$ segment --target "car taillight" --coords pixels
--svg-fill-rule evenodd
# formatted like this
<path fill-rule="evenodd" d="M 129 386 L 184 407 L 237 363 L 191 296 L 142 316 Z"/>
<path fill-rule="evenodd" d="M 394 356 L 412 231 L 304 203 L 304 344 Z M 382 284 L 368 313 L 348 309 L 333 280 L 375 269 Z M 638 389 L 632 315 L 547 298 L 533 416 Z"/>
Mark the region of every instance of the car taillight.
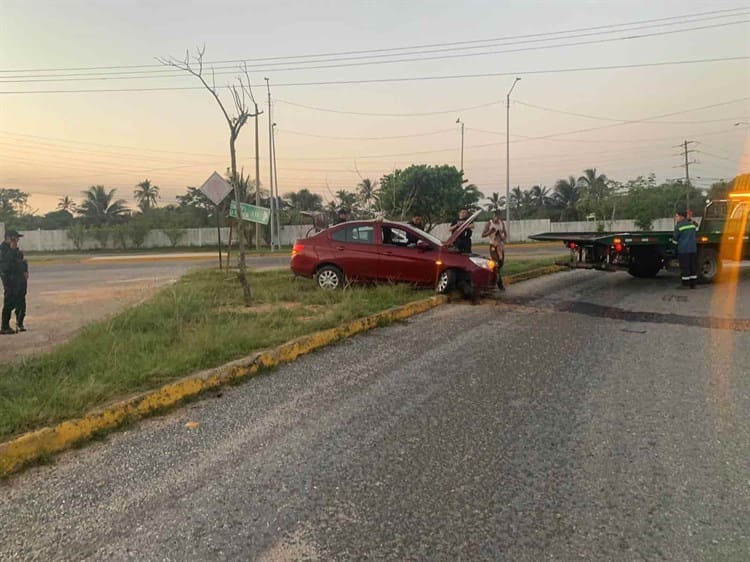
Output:
<path fill-rule="evenodd" d="M 292 257 L 293 257 L 301 253 L 304 248 L 304 245 L 300 243 L 295 243 L 292 248 Z"/>

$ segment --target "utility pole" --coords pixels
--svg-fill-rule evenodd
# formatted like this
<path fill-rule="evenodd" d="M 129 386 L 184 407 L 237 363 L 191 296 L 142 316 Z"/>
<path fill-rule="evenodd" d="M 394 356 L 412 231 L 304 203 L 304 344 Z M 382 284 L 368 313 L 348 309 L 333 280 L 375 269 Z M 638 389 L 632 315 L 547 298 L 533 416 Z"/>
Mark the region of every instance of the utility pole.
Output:
<path fill-rule="evenodd" d="M 254 102 L 255 112 L 255 157 L 256 165 L 255 176 L 256 192 L 255 205 L 260 207 L 260 195 L 259 191 L 260 187 L 259 156 L 259 130 L 258 117 L 260 114 L 257 102 Z M 260 224 L 256 222 L 255 243 L 257 251 L 260 247 Z M 240 209 L 238 209 L 238 217 L 241 217 Z"/>
<path fill-rule="evenodd" d="M 272 155 L 273 161 L 274 181 L 274 185 L 276 197 L 276 202 L 275 206 L 277 217 L 276 216 L 277 239 L 278 247 L 281 248 L 280 225 L 280 212 L 278 202 L 280 201 L 278 187 L 277 165 L 276 161 L 275 132 L 276 123 L 271 124 L 275 133 L 272 136 Z"/>
<path fill-rule="evenodd" d="M 510 228 L 510 154 L 509 131 L 509 120 L 510 96 L 517 82 L 521 80 L 521 77 L 516 77 L 506 97 L 506 229 Z"/>
<path fill-rule="evenodd" d="M 674 147 L 675 148 L 682 148 L 683 150 L 685 175 L 686 191 L 686 211 L 690 209 L 690 184 L 689 165 L 692 163 L 698 163 L 694 160 L 689 162 L 688 155 L 696 151 L 687 149 L 690 144 L 693 144 L 697 141 L 690 141 L 686 140 L 681 144 Z"/>
<path fill-rule="evenodd" d="M 464 168 L 464 122 L 459 118 L 457 118 L 456 123 L 461 125 L 461 142 L 460 165 L 460 171 L 463 172 Z"/>
<path fill-rule="evenodd" d="M 274 178 L 274 164 L 272 143 L 273 143 L 271 98 L 269 77 L 264 77 L 265 82 L 266 80 L 268 99 L 268 123 L 269 157 L 269 171 L 270 201 L 270 221 L 271 243 L 271 249 L 273 252 L 274 246 L 274 196 L 273 192 Z"/>

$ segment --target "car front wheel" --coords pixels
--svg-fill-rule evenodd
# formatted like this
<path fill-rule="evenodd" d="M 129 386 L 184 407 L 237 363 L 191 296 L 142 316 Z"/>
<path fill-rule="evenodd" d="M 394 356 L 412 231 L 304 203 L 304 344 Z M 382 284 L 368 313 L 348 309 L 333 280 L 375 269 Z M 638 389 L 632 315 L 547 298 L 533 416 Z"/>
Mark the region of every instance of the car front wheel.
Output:
<path fill-rule="evenodd" d="M 318 270 L 315 278 L 318 285 L 321 289 L 328 290 L 335 290 L 342 287 L 344 283 L 344 276 L 340 269 L 334 266 L 327 265 Z"/>
<path fill-rule="evenodd" d="M 452 270 L 444 270 L 439 276 L 436 285 L 436 291 L 441 294 L 445 294 L 451 291 L 455 285 L 455 272 Z"/>

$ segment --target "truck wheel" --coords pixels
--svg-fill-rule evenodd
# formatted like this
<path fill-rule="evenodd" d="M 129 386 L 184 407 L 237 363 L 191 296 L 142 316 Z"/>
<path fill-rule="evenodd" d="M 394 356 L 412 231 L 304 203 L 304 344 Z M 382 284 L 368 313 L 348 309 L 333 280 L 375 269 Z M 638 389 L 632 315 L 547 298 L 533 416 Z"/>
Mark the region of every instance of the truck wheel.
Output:
<path fill-rule="evenodd" d="M 632 276 L 640 278 L 649 278 L 654 277 L 658 274 L 662 267 L 662 259 L 660 255 L 654 251 L 640 251 L 631 253 L 630 260 L 630 265 L 628 271 Z"/>
<path fill-rule="evenodd" d="M 445 294 L 451 291 L 455 285 L 456 278 L 455 271 L 447 269 L 443 271 L 439 276 L 436 285 L 436 291 L 441 294 Z"/>
<path fill-rule="evenodd" d="M 698 255 L 698 272 L 699 280 L 704 283 L 713 283 L 719 275 L 721 271 L 722 264 L 717 251 L 715 248 L 700 248 Z"/>

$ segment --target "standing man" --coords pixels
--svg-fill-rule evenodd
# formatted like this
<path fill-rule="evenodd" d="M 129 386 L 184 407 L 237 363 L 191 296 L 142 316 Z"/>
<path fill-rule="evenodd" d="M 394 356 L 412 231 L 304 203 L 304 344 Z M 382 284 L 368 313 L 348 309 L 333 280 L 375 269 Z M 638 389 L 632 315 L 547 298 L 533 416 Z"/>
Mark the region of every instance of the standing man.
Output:
<path fill-rule="evenodd" d="M 472 231 L 474 227 L 473 223 L 465 230 L 464 230 L 454 243 L 455 247 L 462 253 L 471 253 L 472 249 Z M 450 226 L 450 232 L 452 233 L 462 225 L 469 217 L 469 213 L 466 208 L 462 208 L 459 212 L 458 218 L 453 220 Z"/>
<path fill-rule="evenodd" d="M 335 222 L 334 220 L 334 225 L 346 222 L 349 220 L 349 213 L 347 209 L 343 208 L 339 208 L 337 211 L 337 216 Z"/>
<path fill-rule="evenodd" d="M 501 291 L 505 290 L 502 278 L 501 271 L 504 264 L 504 243 L 507 238 L 507 232 L 504 221 L 502 220 L 500 211 L 494 211 L 492 220 L 487 222 L 482 233 L 482 237 L 489 237 L 489 243 L 490 255 L 496 264 L 497 286 Z"/>
<path fill-rule="evenodd" d="M 676 214 L 676 222 L 674 234 L 674 241 L 677 245 L 677 252 L 681 270 L 681 277 L 682 283 L 679 288 L 686 288 L 695 289 L 698 277 L 697 274 L 697 243 L 696 234 L 697 228 L 694 222 L 687 218 L 687 213 L 680 209 Z"/>
<path fill-rule="evenodd" d="M 18 247 L 19 238 L 23 236 L 13 229 L 5 232 L 5 239 L 0 245 L 0 276 L 3 286 L 4 296 L 0 329 L 0 334 L 4 335 L 17 333 L 10 326 L 11 313 L 15 310 L 17 331 L 25 332 L 24 323 L 26 308 L 26 300 L 28 273 L 28 265 L 24 258 L 23 253 Z"/>

